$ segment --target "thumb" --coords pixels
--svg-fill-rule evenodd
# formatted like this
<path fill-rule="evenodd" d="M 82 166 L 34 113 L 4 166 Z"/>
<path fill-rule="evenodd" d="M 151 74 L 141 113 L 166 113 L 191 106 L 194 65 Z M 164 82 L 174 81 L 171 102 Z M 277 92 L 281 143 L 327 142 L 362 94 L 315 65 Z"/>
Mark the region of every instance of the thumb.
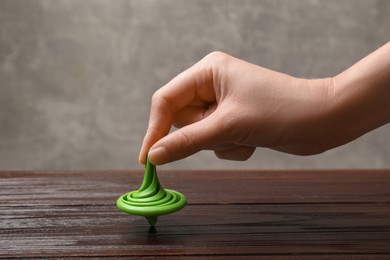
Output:
<path fill-rule="evenodd" d="M 152 164 L 156 165 L 160 165 L 185 158 L 202 150 L 207 149 L 219 144 L 225 138 L 221 134 L 223 131 L 221 127 L 216 123 L 221 120 L 217 120 L 217 113 L 215 112 L 203 119 L 179 129 L 167 135 L 152 146 L 148 154 L 148 157 Z"/>

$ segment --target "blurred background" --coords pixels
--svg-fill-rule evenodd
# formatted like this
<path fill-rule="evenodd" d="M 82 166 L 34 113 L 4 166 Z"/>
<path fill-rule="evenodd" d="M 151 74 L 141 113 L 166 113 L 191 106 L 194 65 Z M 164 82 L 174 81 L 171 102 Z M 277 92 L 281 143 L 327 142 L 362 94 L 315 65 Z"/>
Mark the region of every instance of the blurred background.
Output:
<path fill-rule="evenodd" d="M 211 0 L 55 0 L 0 0 L 0 170 L 65 170 L 88 169 L 142 169 L 138 162 L 138 153 L 147 124 L 151 97 L 154 91 L 212 51 L 219 50 L 256 64 L 299 77 L 312 78 L 334 76 L 388 41 L 390 34 L 390 1 L 382 0 Z M 320 155 L 304 157 L 283 154 L 265 149 L 258 149 L 251 159 L 245 162 L 233 162 L 217 159 L 212 152 L 204 151 L 185 159 L 160 167 L 167 169 L 233 169 L 316 168 L 390 168 L 390 124 L 368 134 L 351 143 Z"/>

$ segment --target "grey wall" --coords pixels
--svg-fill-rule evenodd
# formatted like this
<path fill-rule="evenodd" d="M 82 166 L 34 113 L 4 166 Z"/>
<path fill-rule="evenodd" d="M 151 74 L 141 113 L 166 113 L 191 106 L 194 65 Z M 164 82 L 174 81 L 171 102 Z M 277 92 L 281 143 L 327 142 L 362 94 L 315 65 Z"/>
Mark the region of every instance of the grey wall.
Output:
<path fill-rule="evenodd" d="M 313 0 L 272 0 L 266 1 L 246 0 L 114 0 L 0 0 L 0 169 L 22 170 L 121 169 L 142 168 L 137 162 L 138 152 L 147 123 L 151 96 L 153 92 L 180 72 L 193 64 L 211 51 L 220 50 L 256 64 L 297 76 L 310 78 L 332 76 L 340 72 L 389 40 L 390 32 L 390 1 L 382 0 L 317 1 Z M 204 152 L 163 167 L 181 169 L 252 168 L 390 168 L 390 124 L 372 132 L 349 144 L 321 155 L 308 157 L 296 157 L 259 148 L 248 162 L 231 162 L 215 159 L 212 153 Z"/>

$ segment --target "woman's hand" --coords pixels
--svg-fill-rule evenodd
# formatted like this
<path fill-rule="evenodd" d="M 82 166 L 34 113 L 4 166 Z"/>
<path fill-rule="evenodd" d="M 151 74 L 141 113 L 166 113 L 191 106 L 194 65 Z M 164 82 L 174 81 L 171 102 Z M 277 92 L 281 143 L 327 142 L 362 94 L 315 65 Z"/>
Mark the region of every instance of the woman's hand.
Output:
<path fill-rule="evenodd" d="M 252 155 L 256 147 L 266 147 L 283 152 L 300 155 L 308 155 L 320 153 L 348 142 L 380 126 L 390 122 L 390 42 L 383 46 L 340 74 L 333 78 L 310 80 L 296 78 L 251 64 L 219 52 L 211 53 L 191 68 L 179 75 L 155 93 L 152 100 L 149 124 L 138 159 L 143 163 L 148 152 L 151 163 L 158 165 L 166 163 L 186 157 L 204 149 L 212 149 L 219 158 L 235 160 L 246 160 Z M 180 129 L 169 134 L 172 124 Z"/>
<path fill-rule="evenodd" d="M 332 102 L 333 89 L 332 78 L 316 80 L 299 79 L 245 62 L 220 52 L 213 52 L 192 67 L 179 75 L 156 92 L 153 96 L 148 130 L 145 135 L 139 158 L 140 162 L 144 163 L 147 153 L 152 163 L 158 165 L 163 164 L 183 158 L 205 149 L 213 150 L 219 158 L 235 160 L 246 160 L 252 155 L 256 147 L 265 147 L 289 153 L 303 155 L 319 153 L 338 145 L 342 138 L 334 136 L 335 130 L 332 125 L 329 116 L 329 106 Z M 179 129 L 169 133 L 172 124 Z"/>

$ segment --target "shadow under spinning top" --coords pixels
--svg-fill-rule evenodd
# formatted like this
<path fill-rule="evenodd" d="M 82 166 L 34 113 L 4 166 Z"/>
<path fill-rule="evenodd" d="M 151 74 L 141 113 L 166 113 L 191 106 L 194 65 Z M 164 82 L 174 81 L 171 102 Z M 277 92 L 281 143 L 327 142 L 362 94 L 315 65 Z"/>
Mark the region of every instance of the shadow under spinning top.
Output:
<path fill-rule="evenodd" d="M 182 194 L 176 191 L 168 189 L 164 189 L 159 182 L 156 169 L 156 166 L 150 163 L 149 158 L 147 160 L 144 177 L 141 187 L 137 190 L 128 192 L 119 197 L 116 203 L 117 207 L 124 212 L 145 217 L 152 227 L 156 224 L 159 215 L 170 214 L 183 208 L 186 204 L 186 197 Z"/>

